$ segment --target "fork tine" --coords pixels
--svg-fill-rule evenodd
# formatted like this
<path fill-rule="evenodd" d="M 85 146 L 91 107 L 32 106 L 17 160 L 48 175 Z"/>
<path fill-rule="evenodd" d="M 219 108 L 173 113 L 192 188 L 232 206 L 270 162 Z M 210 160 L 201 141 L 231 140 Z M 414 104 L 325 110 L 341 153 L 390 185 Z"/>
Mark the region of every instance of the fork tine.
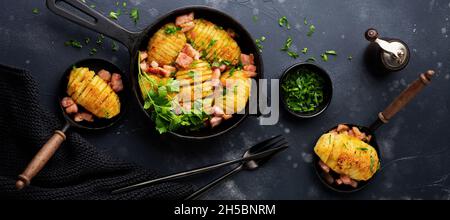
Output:
<path fill-rule="evenodd" d="M 284 140 L 284 137 L 282 135 L 278 135 L 271 138 L 258 143 L 251 147 L 249 151 L 253 153 L 254 152 L 263 151 L 263 150 L 268 148 L 271 145 L 280 141 Z"/>

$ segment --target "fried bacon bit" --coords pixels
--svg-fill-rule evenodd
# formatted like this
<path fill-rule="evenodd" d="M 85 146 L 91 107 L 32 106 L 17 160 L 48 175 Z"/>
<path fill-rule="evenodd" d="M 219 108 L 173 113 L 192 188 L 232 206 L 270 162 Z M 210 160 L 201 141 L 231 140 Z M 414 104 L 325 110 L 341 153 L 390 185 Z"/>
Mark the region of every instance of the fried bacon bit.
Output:
<path fill-rule="evenodd" d="M 225 114 L 221 117 L 225 120 L 228 120 L 232 118 L 233 116 L 230 114 Z"/>
<path fill-rule="evenodd" d="M 324 163 L 320 160 L 319 163 L 320 166 L 325 173 L 329 173 L 330 172 L 330 168 Z"/>
<path fill-rule="evenodd" d="M 176 64 L 180 66 L 180 67 L 185 69 L 189 68 L 192 62 L 193 62 L 193 58 L 192 58 L 186 54 L 182 52 L 178 55 L 178 56 L 176 60 Z"/>
<path fill-rule="evenodd" d="M 186 44 L 182 50 L 181 52 L 184 53 L 195 60 L 199 60 L 201 56 L 199 52 L 192 47 L 192 45 L 188 44 Z"/>
<path fill-rule="evenodd" d="M 256 72 L 256 70 L 257 70 L 255 65 L 247 65 L 243 67 L 243 70 L 251 72 Z"/>
<path fill-rule="evenodd" d="M 338 132 L 348 131 L 350 129 L 347 125 L 341 124 L 339 124 L 336 130 Z"/>
<path fill-rule="evenodd" d="M 121 75 L 116 73 L 113 73 L 111 79 L 110 85 L 114 92 L 119 92 L 123 90 L 123 82 L 121 78 Z"/>
<path fill-rule="evenodd" d="M 74 117 L 74 121 L 79 122 L 84 121 L 93 122 L 94 120 L 93 115 L 85 112 L 80 112 L 82 113 L 77 113 Z"/>
<path fill-rule="evenodd" d="M 248 55 L 244 54 L 241 54 L 241 61 L 243 66 L 250 65 L 254 65 L 254 55 L 252 54 Z"/>
<path fill-rule="evenodd" d="M 66 113 L 69 114 L 77 113 L 78 112 L 78 108 L 76 104 L 73 100 L 72 98 L 68 97 L 64 97 L 61 102 L 61 104 L 65 110 Z"/>
<path fill-rule="evenodd" d="M 352 130 L 356 138 L 357 138 L 364 141 L 365 140 L 367 139 L 366 135 L 362 132 L 356 127 L 352 127 Z"/>
<path fill-rule="evenodd" d="M 222 66 L 221 64 L 219 68 L 220 72 L 222 72 L 226 71 L 227 67 L 225 64 L 222 64 Z"/>
<path fill-rule="evenodd" d="M 212 128 L 216 127 L 217 126 L 221 123 L 223 119 L 222 117 L 216 117 L 218 116 L 214 117 L 211 119 L 210 120 L 210 124 Z"/>
<path fill-rule="evenodd" d="M 111 80 L 111 73 L 108 71 L 103 69 L 101 70 L 96 74 L 107 83 L 109 83 Z"/>
<path fill-rule="evenodd" d="M 171 73 L 176 72 L 177 69 L 174 67 L 169 65 L 165 65 L 164 64 L 163 69 L 167 71 L 171 74 Z"/>
<path fill-rule="evenodd" d="M 227 31 L 228 35 L 232 38 L 236 38 L 237 36 L 236 32 L 232 29 L 228 28 L 230 29 L 227 29 Z"/>
<path fill-rule="evenodd" d="M 149 67 L 146 61 L 144 61 L 140 63 L 140 67 L 143 72 L 148 72 Z"/>
<path fill-rule="evenodd" d="M 147 70 L 147 72 L 152 74 L 159 75 L 165 77 L 166 77 L 170 76 L 171 72 L 167 70 L 160 67 L 155 67 L 157 68 L 151 67 L 150 66 Z"/>
<path fill-rule="evenodd" d="M 148 55 L 149 54 L 145 51 L 139 51 L 140 58 L 140 62 L 141 62 L 147 59 Z"/>
<path fill-rule="evenodd" d="M 327 183 L 329 184 L 333 184 L 335 180 L 334 179 L 329 173 L 322 173 L 322 175 Z"/>
<path fill-rule="evenodd" d="M 215 68 L 212 75 L 212 86 L 214 87 L 218 87 L 220 84 L 220 79 L 221 73 L 220 69 L 216 68 Z"/>
<path fill-rule="evenodd" d="M 221 117 L 225 114 L 222 108 L 218 106 L 213 106 L 215 107 L 212 107 L 213 111 L 213 114 L 218 117 Z"/>
<path fill-rule="evenodd" d="M 152 61 L 150 64 L 151 67 L 155 68 L 159 67 L 159 65 L 156 61 Z"/>
<path fill-rule="evenodd" d="M 341 175 L 340 177 L 340 181 L 341 180 L 343 184 L 352 186 L 352 187 L 356 188 L 358 184 L 355 180 L 351 179 L 349 176 L 345 175 Z"/>
<path fill-rule="evenodd" d="M 255 72 L 247 71 L 243 72 L 245 73 L 246 77 L 251 78 L 256 76 L 258 74 Z"/>
<path fill-rule="evenodd" d="M 195 27 L 194 18 L 194 14 L 192 11 L 191 13 L 177 17 L 175 22 L 176 26 L 181 27 L 182 29 L 181 31 L 185 33 L 191 30 Z"/>

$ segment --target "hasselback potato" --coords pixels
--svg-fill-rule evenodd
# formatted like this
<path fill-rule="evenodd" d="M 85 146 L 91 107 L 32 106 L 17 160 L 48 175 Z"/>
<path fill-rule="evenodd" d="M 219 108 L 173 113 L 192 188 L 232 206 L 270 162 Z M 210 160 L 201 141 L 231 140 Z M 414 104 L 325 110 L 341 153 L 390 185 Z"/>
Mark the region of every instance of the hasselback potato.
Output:
<path fill-rule="evenodd" d="M 176 78 L 180 83 L 180 92 L 178 96 L 180 100 L 191 100 L 192 102 L 198 99 L 208 97 L 213 94 L 213 88 L 211 80 L 213 72 L 209 63 L 205 61 L 201 60 L 196 60 L 192 63 L 190 68 L 181 70 L 176 73 Z M 193 92 L 196 91 L 199 97 L 195 97 L 196 93 Z"/>
<path fill-rule="evenodd" d="M 247 71 L 231 69 L 223 74 L 220 79 L 223 86 L 224 86 L 224 90 L 222 93 L 222 97 L 216 100 L 216 105 L 221 106 L 224 110 L 226 114 L 231 114 L 236 113 L 241 111 L 245 108 L 250 95 L 251 89 L 251 80 L 248 76 Z"/>
<path fill-rule="evenodd" d="M 147 50 L 148 56 L 147 60 L 150 64 L 152 61 L 156 61 L 160 66 L 167 65 L 171 65 L 176 59 L 178 55 L 185 45 L 187 40 L 185 34 L 178 29 L 173 22 L 165 25 L 155 33 L 149 42 Z"/>
<path fill-rule="evenodd" d="M 118 96 L 105 81 L 95 74 L 95 72 L 91 71 L 87 68 L 82 67 L 80 68 L 75 68 L 71 71 L 67 88 L 67 92 L 70 97 L 79 105 L 83 107 L 90 112 L 96 116 L 100 118 L 105 118 L 107 119 L 112 118 L 120 113 L 120 101 Z"/>
<path fill-rule="evenodd" d="M 344 133 L 339 134 L 336 132 L 330 132 L 321 136 L 314 149 L 315 152 L 324 163 L 336 173 L 346 175 L 353 179 L 358 181 L 370 179 L 379 168 L 379 159 L 376 150 L 368 144 L 357 138 Z"/>
<path fill-rule="evenodd" d="M 187 32 L 187 37 L 189 41 L 194 48 L 203 53 L 202 58 L 212 62 L 216 61 L 217 62 L 227 61 L 236 66 L 239 62 L 241 52 L 240 48 L 235 40 L 229 36 L 229 34 L 222 28 L 204 19 L 197 19 L 194 21 L 195 27 L 191 31 Z"/>

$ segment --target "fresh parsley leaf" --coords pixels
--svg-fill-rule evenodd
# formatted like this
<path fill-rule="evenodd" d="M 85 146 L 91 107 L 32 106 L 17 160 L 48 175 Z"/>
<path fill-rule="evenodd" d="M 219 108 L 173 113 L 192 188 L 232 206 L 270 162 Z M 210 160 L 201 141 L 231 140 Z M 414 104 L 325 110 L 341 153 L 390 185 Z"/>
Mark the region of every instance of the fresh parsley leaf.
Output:
<path fill-rule="evenodd" d="M 191 70 L 191 71 L 188 72 L 188 76 L 192 78 L 194 78 L 196 74 L 196 72 Z"/>
<path fill-rule="evenodd" d="M 293 51 L 288 51 L 287 54 L 294 59 L 297 59 L 299 56 L 299 54 Z"/>
<path fill-rule="evenodd" d="M 92 48 L 90 51 L 90 55 L 94 55 L 98 52 L 96 48 Z"/>
<path fill-rule="evenodd" d="M 123 2 L 122 5 L 124 7 L 128 6 L 127 5 L 127 2 Z"/>
<path fill-rule="evenodd" d="M 316 58 L 314 57 L 310 57 L 305 61 L 308 62 L 316 62 Z"/>
<path fill-rule="evenodd" d="M 304 19 L 304 23 L 303 21 L 304 25 L 308 25 L 308 22 L 306 16 Z"/>
<path fill-rule="evenodd" d="M 284 16 L 280 18 L 278 22 L 279 22 L 280 27 L 286 27 L 289 31 L 290 29 L 290 25 L 288 20 L 286 16 Z"/>
<path fill-rule="evenodd" d="M 131 8 L 130 17 L 134 22 L 136 25 L 139 19 L 139 10 L 137 8 L 133 8 L 132 10 Z"/>
<path fill-rule="evenodd" d="M 96 42 L 99 46 L 100 45 L 102 44 L 104 39 L 105 39 L 105 36 L 102 34 L 100 34 L 97 38 Z"/>
<path fill-rule="evenodd" d="M 96 7 L 93 3 L 92 5 L 91 3 L 90 8 L 95 8 Z"/>
<path fill-rule="evenodd" d="M 324 62 L 327 62 L 328 61 L 328 57 L 327 54 L 323 53 L 322 55 L 321 53 L 321 57 Z"/>
<path fill-rule="evenodd" d="M 40 12 L 41 11 L 37 8 L 33 8 L 32 11 L 33 14 L 39 14 Z"/>
<path fill-rule="evenodd" d="M 306 48 L 303 48 L 301 52 L 304 54 L 306 54 L 308 52 L 308 48 L 304 47 Z"/>
<path fill-rule="evenodd" d="M 255 40 L 256 45 L 260 53 L 261 52 L 262 52 L 264 48 L 264 47 L 262 43 L 267 39 L 265 38 L 267 37 L 263 36 L 260 38 Z"/>
<path fill-rule="evenodd" d="M 111 19 L 117 20 L 118 18 L 121 14 L 121 10 L 119 9 L 118 9 L 114 12 L 115 11 L 110 11 L 109 16 Z"/>
<path fill-rule="evenodd" d="M 313 33 L 314 33 L 316 29 L 314 25 L 310 25 L 309 28 L 309 30 L 307 34 L 308 37 L 311 37 Z"/>
<path fill-rule="evenodd" d="M 292 45 L 293 40 L 291 40 L 293 39 L 289 36 L 285 42 L 285 43 L 282 49 L 280 50 L 284 51 L 288 51 Z"/>
<path fill-rule="evenodd" d="M 254 15 L 252 18 L 254 22 L 257 22 L 259 18 L 257 17 L 259 16 Z"/>
<path fill-rule="evenodd" d="M 346 58 L 351 61 L 353 58 L 351 55 Z"/>
<path fill-rule="evenodd" d="M 165 30 L 165 34 L 169 35 L 177 33 L 177 32 L 182 30 L 181 29 L 180 27 L 170 26 L 172 27 L 167 27 Z"/>
<path fill-rule="evenodd" d="M 361 147 L 356 149 L 363 151 L 368 151 L 368 148 L 364 147 Z"/>
<path fill-rule="evenodd" d="M 90 39 L 91 38 L 87 37 L 83 40 L 85 40 L 85 44 L 88 45 L 90 43 Z"/>

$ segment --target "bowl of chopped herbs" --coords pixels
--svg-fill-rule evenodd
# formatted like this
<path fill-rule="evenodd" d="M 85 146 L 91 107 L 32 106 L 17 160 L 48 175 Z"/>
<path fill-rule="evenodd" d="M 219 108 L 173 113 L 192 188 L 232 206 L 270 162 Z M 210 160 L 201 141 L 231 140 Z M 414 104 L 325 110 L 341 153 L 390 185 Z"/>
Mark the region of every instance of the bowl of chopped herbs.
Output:
<path fill-rule="evenodd" d="M 332 98 L 332 82 L 327 72 L 317 65 L 310 63 L 298 63 L 288 68 L 283 74 L 280 80 L 280 98 L 286 110 L 293 115 L 300 118 L 310 118 L 318 116 L 326 110 L 330 103 Z"/>

